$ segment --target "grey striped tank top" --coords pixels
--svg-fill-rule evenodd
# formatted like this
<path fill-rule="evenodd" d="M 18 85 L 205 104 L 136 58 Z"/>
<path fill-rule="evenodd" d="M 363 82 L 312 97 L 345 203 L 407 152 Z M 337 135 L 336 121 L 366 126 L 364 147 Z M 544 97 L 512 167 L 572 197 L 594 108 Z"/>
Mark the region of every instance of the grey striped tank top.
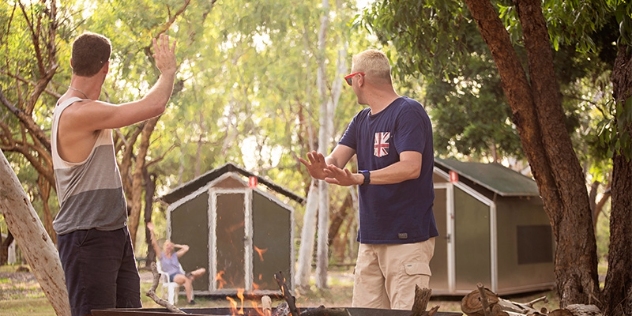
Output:
<path fill-rule="evenodd" d="M 95 229 L 107 231 L 123 228 L 127 221 L 127 209 L 120 174 L 115 156 L 112 130 L 101 130 L 89 155 L 84 161 L 77 163 L 66 162 L 59 155 L 57 145 L 57 135 L 59 119 L 62 113 L 68 106 L 82 99 L 76 98 L 71 98 L 56 106 L 52 125 L 51 140 L 52 154 L 57 193 L 60 205 L 60 210 L 53 222 L 53 227 L 59 236 L 76 230 Z"/>

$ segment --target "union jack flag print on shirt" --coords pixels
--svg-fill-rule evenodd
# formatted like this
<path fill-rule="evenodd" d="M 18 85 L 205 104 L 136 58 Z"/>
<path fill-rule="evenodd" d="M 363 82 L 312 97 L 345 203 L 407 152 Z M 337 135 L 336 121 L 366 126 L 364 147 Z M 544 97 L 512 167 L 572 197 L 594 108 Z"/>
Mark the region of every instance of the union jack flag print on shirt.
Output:
<path fill-rule="evenodd" d="M 389 145 L 390 136 L 390 132 L 377 132 L 376 134 L 375 132 L 374 143 L 374 156 L 378 157 L 382 157 L 388 155 Z"/>

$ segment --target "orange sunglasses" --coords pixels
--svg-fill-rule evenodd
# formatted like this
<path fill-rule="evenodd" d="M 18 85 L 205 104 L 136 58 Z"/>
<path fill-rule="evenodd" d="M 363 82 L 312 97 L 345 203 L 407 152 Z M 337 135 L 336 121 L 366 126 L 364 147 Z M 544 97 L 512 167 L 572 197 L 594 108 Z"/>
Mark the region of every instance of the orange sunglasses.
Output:
<path fill-rule="evenodd" d="M 345 80 L 348 85 L 351 86 L 352 84 L 352 78 L 357 75 L 365 76 L 364 75 L 366 74 L 363 72 L 355 72 L 350 74 L 349 74 L 344 77 Z"/>

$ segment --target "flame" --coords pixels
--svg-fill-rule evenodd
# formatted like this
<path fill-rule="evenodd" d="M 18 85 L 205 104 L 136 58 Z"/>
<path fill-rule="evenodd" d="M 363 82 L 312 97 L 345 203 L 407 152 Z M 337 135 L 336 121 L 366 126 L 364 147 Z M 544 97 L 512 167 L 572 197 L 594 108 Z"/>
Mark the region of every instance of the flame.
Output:
<path fill-rule="evenodd" d="M 223 274 L 224 276 L 225 271 L 219 271 L 216 275 L 216 277 L 215 278 L 217 283 L 218 289 L 222 289 L 227 282 L 223 279 Z"/>
<path fill-rule="evenodd" d="M 239 288 L 238 291 L 237 295 L 241 302 L 240 314 L 243 315 L 244 295 L 243 296 L 244 290 L 243 288 Z"/>
<path fill-rule="evenodd" d="M 231 315 L 239 315 L 237 314 L 243 315 L 243 307 L 240 314 L 237 308 L 237 303 L 234 299 L 229 296 L 226 297 L 226 298 L 229 302 L 230 303 Z"/>
<path fill-rule="evenodd" d="M 242 288 L 237 290 L 237 296 L 241 302 L 241 306 L 238 306 L 238 302 L 233 298 L 229 296 L 226 297 L 230 304 L 231 315 L 233 316 L 242 315 L 246 315 L 244 309 L 244 298 L 245 298 L 244 294 L 245 290 Z M 262 309 L 256 301 L 252 300 L 253 301 L 248 301 L 252 307 L 252 310 L 248 312 L 248 315 L 259 316 L 268 316 L 272 315 L 270 311 L 267 312 Z"/>
<path fill-rule="evenodd" d="M 263 256 L 264 253 L 267 252 L 268 249 L 267 248 L 265 249 L 261 249 L 255 246 L 254 245 L 254 250 L 258 253 L 260 260 L 261 261 L 263 262 L 264 261 Z"/>

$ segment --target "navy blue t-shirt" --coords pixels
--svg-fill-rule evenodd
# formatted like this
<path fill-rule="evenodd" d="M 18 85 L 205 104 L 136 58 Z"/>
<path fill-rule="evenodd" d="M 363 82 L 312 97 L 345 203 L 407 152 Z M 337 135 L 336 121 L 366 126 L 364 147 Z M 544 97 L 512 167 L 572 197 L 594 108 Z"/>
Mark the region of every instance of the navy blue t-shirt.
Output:
<path fill-rule="evenodd" d="M 384 168 L 400 160 L 399 153 L 406 151 L 414 151 L 422 153 L 422 166 L 420 176 L 416 179 L 407 180 L 398 184 L 378 185 L 371 184 L 359 186 L 360 214 L 358 241 L 367 244 L 398 244 L 420 242 L 439 235 L 432 210 L 434 194 L 432 178 L 434 162 L 431 122 L 421 103 L 406 97 L 400 97 L 379 113 L 371 116 L 369 108 L 363 109 L 352 120 L 339 143 L 356 150 L 359 170 L 376 170 Z"/>

